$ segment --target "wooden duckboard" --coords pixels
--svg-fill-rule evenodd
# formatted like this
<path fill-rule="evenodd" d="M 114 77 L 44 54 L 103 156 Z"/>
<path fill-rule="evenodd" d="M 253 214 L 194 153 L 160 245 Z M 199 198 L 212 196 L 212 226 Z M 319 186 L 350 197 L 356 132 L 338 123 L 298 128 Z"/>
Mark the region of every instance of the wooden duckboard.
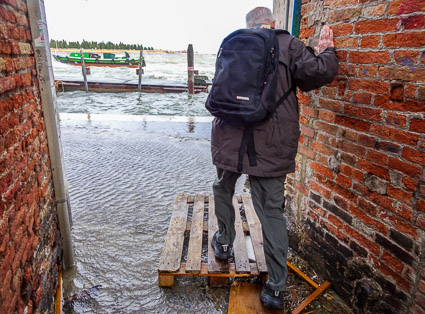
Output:
<path fill-rule="evenodd" d="M 173 279 L 165 277 L 187 276 L 230 277 L 248 277 L 265 275 L 267 271 L 262 243 L 262 236 L 260 223 L 254 211 L 250 195 L 235 196 L 233 200 L 236 219 L 235 223 L 236 237 L 234 244 L 234 262 L 216 260 L 211 244 L 211 238 L 218 229 L 215 213 L 214 199 L 212 195 L 199 194 L 194 196 L 189 196 L 185 194 L 179 194 L 176 198 L 172 215 L 159 264 L 158 272 L 160 286 L 169 286 L 173 285 Z M 249 261 L 245 239 L 245 235 L 250 235 L 254 249 L 255 261 Z M 187 247 L 187 255 L 186 262 L 181 261 L 185 250 L 184 243 L 184 236 L 186 231 L 190 232 Z M 208 248 L 207 252 L 202 252 L 203 238 L 207 236 Z M 193 210 L 189 213 L 189 205 L 193 205 Z M 202 254 L 206 254 L 203 259 Z"/>
<path fill-rule="evenodd" d="M 265 309 L 259 297 L 263 285 L 244 282 L 238 282 L 234 281 L 230 290 L 229 299 L 228 314 L 270 313 L 286 313 L 285 307 L 283 311 Z M 320 286 L 316 284 L 317 288 L 291 312 L 293 314 L 299 314 L 314 300 L 326 291 L 330 285 L 330 282 L 326 281 Z"/>

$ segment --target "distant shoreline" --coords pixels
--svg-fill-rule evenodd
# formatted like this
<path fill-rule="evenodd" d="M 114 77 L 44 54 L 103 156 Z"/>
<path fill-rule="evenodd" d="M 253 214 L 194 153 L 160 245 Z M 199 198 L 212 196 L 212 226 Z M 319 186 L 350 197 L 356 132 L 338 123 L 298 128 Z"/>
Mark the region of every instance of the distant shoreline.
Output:
<path fill-rule="evenodd" d="M 141 50 L 121 49 L 123 50 L 113 49 L 83 49 L 84 52 L 98 52 L 103 53 L 101 52 L 120 53 L 124 53 L 125 51 L 129 53 L 139 53 L 140 51 Z M 143 53 L 188 53 L 185 51 L 179 51 L 159 50 L 143 50 Z M 60 52 L 80 52 L 80 49 L 76 48 L 50 48 L 51 52 L 59 51 Z"/>

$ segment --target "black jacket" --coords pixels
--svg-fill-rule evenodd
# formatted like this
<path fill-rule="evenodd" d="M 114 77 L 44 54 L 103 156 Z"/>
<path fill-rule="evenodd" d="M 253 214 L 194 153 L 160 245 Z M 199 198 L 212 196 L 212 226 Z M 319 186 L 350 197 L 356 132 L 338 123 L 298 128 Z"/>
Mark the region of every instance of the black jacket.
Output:
<path fill-rule="evenodd" d="M 295 171 L 295 161 L 300 133 L 299 126 L 299 109 L 294 87 L 293 92 L 268 120 L 254 127 L 254 136 L 257 166 L 251 167 L 248 161 L 248 157 L 244 155 L 243 173 L 263 177 L 278 177 Z M 279 77 L 276 97 L 277 101 L 290 86 L 296 86 L 303 91 L 313 90 L 333 81 L 338 69 L 338 61 L 336 57 L 334 48 L 328 48 L 316 56 L 311 49 L 306 47 L 299 39 L 287 34 L 279 34 Z M 217 167 L 237 173 L 238 155 L 242 137 L 243 129 L 231 125 L 216 117 L 212 123 L 211 147 L 213 164 Z"/>

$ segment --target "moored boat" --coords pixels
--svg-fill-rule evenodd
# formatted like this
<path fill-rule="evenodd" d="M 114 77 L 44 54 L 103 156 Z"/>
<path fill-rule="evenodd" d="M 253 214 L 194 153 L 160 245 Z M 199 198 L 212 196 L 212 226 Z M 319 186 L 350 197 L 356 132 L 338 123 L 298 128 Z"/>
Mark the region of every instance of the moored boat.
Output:
<path fill-rule="evenodd" d="M 139 67 L 139 59 L 131 59 L 127 52 L 125 57 L 119 57 L 112 53 L 83 53 L 84 61 L 86 66 L 96 66 L 119 67 L 126 67 L 135 68 Z M 74 52 L 67 56 L 53 55 L 54 59 L 59 62 L 72 65 L 81 65 L 81 53 Z M 142 66 L 145 66 L 144 58 L 142 58 Z"/>

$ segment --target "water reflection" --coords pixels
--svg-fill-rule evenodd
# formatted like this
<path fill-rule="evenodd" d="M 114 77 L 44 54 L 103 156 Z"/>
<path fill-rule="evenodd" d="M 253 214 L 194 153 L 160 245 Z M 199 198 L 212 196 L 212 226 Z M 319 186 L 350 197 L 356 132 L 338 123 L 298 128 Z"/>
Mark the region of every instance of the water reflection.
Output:
<path fill-rule="evenodd" d="M 190 133 L 194 133 L 195 129 L 195 122 L 193 118 L 192 117 L 188 117 L 188 123 L 187 121 L 188 131 Z"/>

